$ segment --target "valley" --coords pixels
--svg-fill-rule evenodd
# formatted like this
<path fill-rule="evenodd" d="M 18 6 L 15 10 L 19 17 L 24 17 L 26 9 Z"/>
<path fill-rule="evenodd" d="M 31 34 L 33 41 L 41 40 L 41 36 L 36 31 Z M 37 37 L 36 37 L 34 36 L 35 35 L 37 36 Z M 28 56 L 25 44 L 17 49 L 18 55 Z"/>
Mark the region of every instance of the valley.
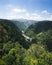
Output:
<path fill-rule="evenodd" d="M 45 21 L 47 20 L 41 21 L 28 20 L 24 19 L 26 20 L 21 19 L 23 20 L 19 19 L 21 20 L 14 20 L 0 19 L 0 65 L 52 65 L 52 21 Z"/>

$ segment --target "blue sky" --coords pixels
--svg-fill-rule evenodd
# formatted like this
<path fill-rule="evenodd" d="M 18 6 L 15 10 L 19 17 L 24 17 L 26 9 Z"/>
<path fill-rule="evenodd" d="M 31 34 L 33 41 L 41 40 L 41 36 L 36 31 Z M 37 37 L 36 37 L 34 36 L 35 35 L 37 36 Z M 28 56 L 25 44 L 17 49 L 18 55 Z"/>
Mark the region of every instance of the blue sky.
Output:
<path fill-rule="evenodd" d="M 52 0 L 0 0 L 0 18 L 7 19 L 19 19 L 20 18 L 34 20 L 52 20 Z"/>

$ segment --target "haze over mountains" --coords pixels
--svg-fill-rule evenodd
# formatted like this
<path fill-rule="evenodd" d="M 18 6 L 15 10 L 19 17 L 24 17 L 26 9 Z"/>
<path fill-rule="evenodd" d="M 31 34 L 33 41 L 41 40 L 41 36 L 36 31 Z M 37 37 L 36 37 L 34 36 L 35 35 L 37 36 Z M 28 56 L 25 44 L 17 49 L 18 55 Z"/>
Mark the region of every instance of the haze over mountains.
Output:
<path fill-rule="evenodd" d="M 27 31 L 28 29 L 34 31 L 34 33 L 38 33 L 49 30 L 50 29 L 51 31 L 52 27 L 52 21 L 44 20 L 45 21 L 40 21 L 32 23 L 28 28 Z"/>
<path fill-rule="evenodd" d="M 52 0 L 0 0 L 0 65 L 52 65 Z"/>
<path fill-rule="evenodd" d="M 30 28 L 30 29 L 34 27 L 34 30 L 35 28 L 42 28 L 43 27 L 43 28 L 45 27 L 48 29 L 51 27 L 52 28 L 51 26 L 52 26 L 52 21 L 49 21 L 49 20 L 36 21 L 36 20 L 18 19 L 16 20 L 15 18 L 14 20 L 9 20 L 13 23 L 20 29 L 20 31 L 25 31 Z M 1 20 L 7 20 L 7 19 L 1 19 Z M 48 28 L 46 26 L 48 26 Z M 42 29 L 42 30 L 44 30 Z M 51 25 L 51 26 L 50 26 Z"/>
<path fill-rule="evenodd" d="M 14 20 L 0 19 L 0 65 L 52 65 L 52 21 L 41 21 L 27 20 Z M 24 31 L 24 33 L 21 32 Z M 30 40 L 31 37 L 31 42 Z"/>
<path fill-rule="evenodd" d="M 22 19 L 19 19 L 11 21 L 15 23 L 14 24 L 18 26 L 21 31 L 23 30 L 24 31 L 32 24 L 36 23 L 37 22 L 39 21 L 32 20 Z"/>

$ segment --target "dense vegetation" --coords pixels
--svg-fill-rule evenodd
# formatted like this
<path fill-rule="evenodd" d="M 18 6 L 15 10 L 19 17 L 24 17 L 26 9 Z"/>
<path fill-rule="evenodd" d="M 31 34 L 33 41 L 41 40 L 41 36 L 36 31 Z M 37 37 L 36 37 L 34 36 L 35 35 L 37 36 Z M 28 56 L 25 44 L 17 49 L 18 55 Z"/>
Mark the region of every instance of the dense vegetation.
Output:
<path fill-rule="evenodd" d="M 34 33 L 38 33 L 46 31 L 52 29 L 52 21 L 40 21 L 38 22 L 33 24 L 29 26 L 29 28 L 27 30 L 28 33 L 28 30 L 32 30 Z"/>
<path fill-rule="evenodd" d="M 27 31 L 26 30 L 30 25 L 35 23 L 39 21 L 30 20 L 24 19 L 20 19 L 14 20 L 16 19 L 12 20 L 11 21 L 16 25 L 16 27 L 17 25 L 21 32 L 23 29 L 23 31 Z"/>
<path fill-rule="evenodd" d="M 47 49 L 50 51 L 52 51 L 52 21 L 40 21 L 40 22 L 33 24 L 26 30 L 25 34 L 32 38 L 33 39 L 32 42 L 39 43 L 40 43 L 47 46 Z"/>
<path fill-rule="evenodd" d="M 36 28 L 28 29 L 30 30 L 26 31 L 26 35 L 27 35 L 32 38 L 32 42 L 26 41 L 24 37 L 23 37 L 21 32 L 17 26 L 9 20 L 4 20 L 0 19 L 0 65 L 52 65 L 52 28 L 50 25 L 49 27 L 51 27 L 51 28 L 47 28 L 49 29 L 45 31 L 41 31 L 37 33 L 34 32 L 34 30 Z"/>
<path fill-rule="evenodd" d="M 7 20 L 0 20 L 0 36 L 1 34 L 0 40 L 1 44 L 3 42 L 11 41 L 9 40 L 14 41 L 16 41 L 20 36 L 21 38 L 21 33 L 19 29 L 17 29 L 19 28 L 15 26 L 11 21 Z M 17 37 L 18 37 L 18 38 L 17 39 Z"/>
<path fill-rule="evenodd" d="M 24 30 L 25 31 L 27 27 L 24 22 L 19 21 L 15 20 L 11 21 L 17 26 L 19 26 L 17 27 L 21 30 L 20 31 Z"/>

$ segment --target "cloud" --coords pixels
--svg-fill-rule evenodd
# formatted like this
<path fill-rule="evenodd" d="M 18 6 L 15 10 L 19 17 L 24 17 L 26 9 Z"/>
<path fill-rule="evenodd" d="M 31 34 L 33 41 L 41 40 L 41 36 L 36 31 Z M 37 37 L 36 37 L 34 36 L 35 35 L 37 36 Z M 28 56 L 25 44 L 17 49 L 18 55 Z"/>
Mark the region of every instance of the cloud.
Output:
<path fill-rule="evenodd" d="M 5 6 L 5 13 L 1 15 L 0 14 L 0 18 L 11 19 L 19 19 L 20 18 L 32 20 L 52 20 L 52 13 L 51 13 L 46 10 L 44 10 L 40 12 L 35 12 L 33 13 L 32 11 L 32 13 L 28 11 L 28 10 L 23 8 L 19 8 L 13 5 L 9 4 Z M 0 12 L 0 13 L 4 13 L 2 12 Z M 3 11 L 4 11 L 4 10 L 3 9 Z"/>
<path fill-rule="evenodd" d="M 49 14 L 47 10 L 44 10 L 40 13 L 45 14 Z"/>
<path fill-rule="evenodd" d="M 25 9 L 21 9 L 16 8 L 12 9 L 12 11 L 17 13 L 26 12 L 26 10 Z"/>
<path fill-rule="evenodd" d="M 52 20 L 52 14 L 46 19 L 48 20 Z"/>

